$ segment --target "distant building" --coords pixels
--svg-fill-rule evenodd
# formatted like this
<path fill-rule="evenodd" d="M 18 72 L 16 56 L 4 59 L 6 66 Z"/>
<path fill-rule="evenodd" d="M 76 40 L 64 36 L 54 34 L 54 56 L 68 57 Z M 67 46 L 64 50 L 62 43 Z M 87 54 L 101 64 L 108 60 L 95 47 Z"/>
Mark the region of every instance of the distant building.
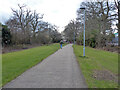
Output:
<path fill-rule="evenodd" d="M 115 33 L 115 37 L 118 37 L 118 33 Z"/>
<path fill-rule="evenodd" d="M 115 38 L 113 38 L 112 43 L 114 43 L 114 45 L 118 45 L 118 33 L 115 33 Z"/>

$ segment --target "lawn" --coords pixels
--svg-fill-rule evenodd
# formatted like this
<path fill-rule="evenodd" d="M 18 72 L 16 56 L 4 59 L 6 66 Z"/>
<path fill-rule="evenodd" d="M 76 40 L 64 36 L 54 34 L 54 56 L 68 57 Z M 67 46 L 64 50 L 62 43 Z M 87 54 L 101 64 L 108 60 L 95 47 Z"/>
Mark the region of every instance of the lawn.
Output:
<path fill-rule="evenodd" d="M 89 88 L 117 88 L 118 86 L 118 84 L 116 80 L 119 80 L 117 79 L 118 77 L 118 54 L 116 53 L 109 52 L 107 51 L 99 50 L 88 47 L 86 47 L 86 55 L 87 56 L 83 57 L 83 48 L 82 46 L 74 45 L 73 44 L 74 52 L 78 61 L 80 65 L 80 67 L 85 78 L 87 84 Z"/>
<path fill-rule="evenodd" d="M 7 53 L 2 55 L 2 80 L 3 78 L 2 82 L 2 85 L 4 85 L 18 76 L 28 69 L 37 64 L 47 57 L 52 54 L 60 48 L 59 44 L 51 44 L 53 45 L 50 45 L 46 46 L 48 45 L 38 47 L 25 50 L 15 52 Z"/>

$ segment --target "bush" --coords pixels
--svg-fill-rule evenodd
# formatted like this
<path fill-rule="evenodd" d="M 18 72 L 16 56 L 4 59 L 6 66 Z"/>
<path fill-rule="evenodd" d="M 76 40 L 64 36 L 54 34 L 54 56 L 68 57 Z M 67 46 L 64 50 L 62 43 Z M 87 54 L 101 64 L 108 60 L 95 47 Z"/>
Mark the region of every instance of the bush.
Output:
<path fill-rule="evenodd" d="M 12 37 L 10 32 L 8 28 L 6 27 L 8 26 L 2 25 L 2 44 L 3 46 L 10 45 L 12 43 L 11 40 Z"/>

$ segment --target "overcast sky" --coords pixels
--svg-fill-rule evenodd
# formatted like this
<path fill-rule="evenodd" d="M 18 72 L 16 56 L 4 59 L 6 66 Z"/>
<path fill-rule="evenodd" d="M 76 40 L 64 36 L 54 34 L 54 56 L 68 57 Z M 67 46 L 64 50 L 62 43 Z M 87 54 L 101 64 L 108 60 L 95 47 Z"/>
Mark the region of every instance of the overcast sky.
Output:
<path fill-rule="evenodd" d="M 59 30 L 60 31 L 62 31 L 64 28 L 63 27 L 68 24 L 71 19 L 75 19 L 76 17 L 76 11 L 80 6 L 80 2 L 81 4 L 82 0 L 1 0 L 0 5 L 0 22 L 4 23 L 12 14 L 11 8 L 17 9 L 18 8 L 17 4 L 26 4 L 28 8 L 29 7 L 31 10 L 35 10 L 39 13 L 44 14 L 44 16 L 43 20 L 48 22 L 52 24 L 54 24 L 60 27 Z"/>

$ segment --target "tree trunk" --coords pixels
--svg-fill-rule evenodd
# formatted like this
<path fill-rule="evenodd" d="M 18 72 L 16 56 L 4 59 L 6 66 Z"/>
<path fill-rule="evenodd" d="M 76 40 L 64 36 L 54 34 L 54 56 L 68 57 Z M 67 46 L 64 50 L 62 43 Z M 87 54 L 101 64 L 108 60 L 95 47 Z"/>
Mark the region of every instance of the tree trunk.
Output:
<path fill-rule="evenodd" d="M 120 2 L 118 2 L 118 38 L 119 50 L 119 54 L 120 52 Z"/>

